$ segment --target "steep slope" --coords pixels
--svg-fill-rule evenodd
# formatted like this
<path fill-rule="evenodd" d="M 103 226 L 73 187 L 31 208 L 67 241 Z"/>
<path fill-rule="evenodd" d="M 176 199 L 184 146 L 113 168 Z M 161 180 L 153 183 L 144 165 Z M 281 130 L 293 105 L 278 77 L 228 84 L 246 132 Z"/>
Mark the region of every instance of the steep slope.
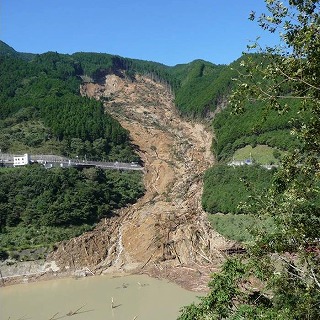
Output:
<path fill-rule="evenodd" d="M 64 243 L 49 257 L 61 267 L 76 269 L 88 267 L 96 273 L 122 271 L 147 273 L 156 276 L 165 277 L 193 290 L 205 290 L 209 274 L 217 269 L 223 259 L 222 250 L 233 245 L 211 229 L 201 207 L 202 177 L 204 170 L 214 162 L 210 148 L 212 136 L 203 124 L 190 123 L 178 117 L 173 102 L 173 97 L 164 86 L 145 77 L 137 76 L 134 82 L 129 81 L 124 78 L 113 75 L 108 75 L 103 85 L 89 83 L 81 86 L 81 93 L 87 96 L 105 100 L 105 110 L 115 116 L 124 128 L 129 130 L 133 142 L 138 148 L 145 167 L 144 181 L 147 192 L 137 203 L 122 210 L 112 219 L 101 222 L 94 231 Z"/>

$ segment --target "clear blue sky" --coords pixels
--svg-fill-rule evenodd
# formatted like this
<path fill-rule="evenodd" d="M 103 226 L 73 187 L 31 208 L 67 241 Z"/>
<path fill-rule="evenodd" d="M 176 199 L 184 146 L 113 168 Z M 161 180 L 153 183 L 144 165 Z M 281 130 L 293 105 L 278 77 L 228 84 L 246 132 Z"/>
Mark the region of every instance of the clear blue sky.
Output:
<path fill-rule="evenodd" d="M 190 62 L 196 59 L 202 59 L 219 64 L 227 64 L 240 57 L 250 40 L 255 40 L 257 36 L 261 36 L 264 43 L 271 44 L 272 38 L 258 27 L 257 23 L 247 20 L 251 10 L 258 12 L 265 11 L 264 0 L 112 0 L 0 0 L 0 39 L 18 51 L 23 52 L 41 53 L 51 51 L 70 54 L 78 51 L 116 54 L 125 57 L 154 61 L 170 65 Z"/>

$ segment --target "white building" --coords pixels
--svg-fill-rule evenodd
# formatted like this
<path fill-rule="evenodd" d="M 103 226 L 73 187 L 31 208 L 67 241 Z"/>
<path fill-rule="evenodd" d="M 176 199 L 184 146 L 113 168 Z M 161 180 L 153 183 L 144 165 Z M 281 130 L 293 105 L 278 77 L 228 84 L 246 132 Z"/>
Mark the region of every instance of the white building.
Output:
<path fill-rule="evenodd" d="M 25 154 L 22 156 L 14 156 L 14 161 L 13 166 L 22 166 L 26 165 L 30 163 L 30 158 L 29 154 Z"/>

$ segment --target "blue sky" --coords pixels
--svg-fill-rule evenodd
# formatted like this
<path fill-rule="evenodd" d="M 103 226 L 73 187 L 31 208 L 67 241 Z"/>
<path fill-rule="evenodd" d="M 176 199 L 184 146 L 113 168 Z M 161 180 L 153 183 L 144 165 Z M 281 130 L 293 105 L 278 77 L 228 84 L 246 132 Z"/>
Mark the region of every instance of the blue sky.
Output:
<path fill-rule="evenodd" d="M 78 51 L 116 54 L 125 57 L 154 61 L 170 65 L 190 62 L 196 59 L 202 59 L 219 64 L 228 64 L 240 57 L 250 40 L 255 40 L 257 36 L 261 36 L 262 44 L 271 44 L 275 39 L 260 29 L 256 22 L 249 21 L 248 17 L 251 10 L 258 12 L 265 11 L 264 0 L 113 0 L 0 0 L 0 39 L 18 51 L 23 52 L 41 53 L 51 51 L 70 54 Z"/>

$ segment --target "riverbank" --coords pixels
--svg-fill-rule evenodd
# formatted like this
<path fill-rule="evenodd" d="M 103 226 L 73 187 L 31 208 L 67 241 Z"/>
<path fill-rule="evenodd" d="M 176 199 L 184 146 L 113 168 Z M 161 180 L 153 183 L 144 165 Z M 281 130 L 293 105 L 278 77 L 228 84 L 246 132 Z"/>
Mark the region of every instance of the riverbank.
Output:
<path fill-rule="evenodd" d="M 56 278 L 73 277 L 72 272 L 61 272 L 57 266 L 54 261 L 48 262 L 44 260 L 26 261 L 18 261 L 11 259 L 7 259 L 7 260 L 0 262 L 0 286 L 4 286 L 23 283 L 34 282 L 44 280 L 48 280 Z"/>
<path fill-rule="evenodd" d="M 29 261 L 22 262 L 13 260 L 7 260 L 0 263 L 0 287 L 10 286 L 11 285 L 22 284 L 59 279 L 71 278 L 76 279 L 88 277 L 97 277 L 107 275 L 114 277 L 122 277 L 130 275 L 147 275 L 154 279 L 165 280 L 175 284 L 184 289 L 193 292 L 204 293 L 208 292 L 207 284 L 210 278 L 210 274 L 215 271 L 211 269 L 200 270 L 198 266 L 191 267 L 189 266 L 163 267 L 160 268 L 156 266 L 147 270 L 132 269 L 131 271 L 111 268 L 107 269 L 102 272 L 95 272 L 87 267 L 75 270 L 69 269 L 62 270 L 56 265 L 55 261 L 47 262 L 45 260 Z M 205 272 L 208 277 L 203 277 Z"/>

